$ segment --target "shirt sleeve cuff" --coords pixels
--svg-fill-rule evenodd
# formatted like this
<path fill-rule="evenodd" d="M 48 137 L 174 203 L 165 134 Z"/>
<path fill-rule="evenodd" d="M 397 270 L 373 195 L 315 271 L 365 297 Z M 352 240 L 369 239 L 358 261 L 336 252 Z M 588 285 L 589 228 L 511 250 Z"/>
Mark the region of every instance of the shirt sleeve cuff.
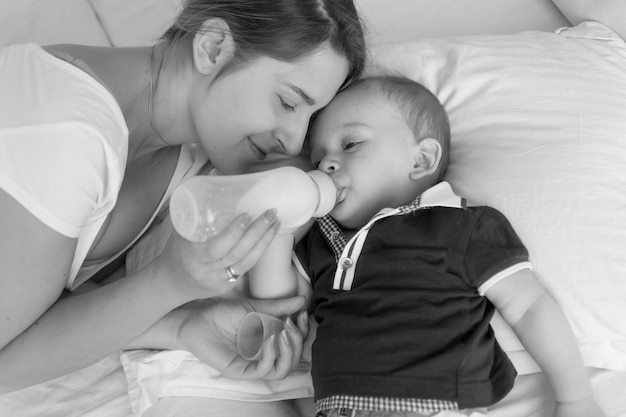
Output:
<path fill-rule="evenodd" d="M 490 278 L 478 287 L 478 292 L 481 296 L 485 296 L 485 293 L 493 286 L 499 282 L 503 279 L 521 270 L 528 269 L 532 269 L 532 264 L 526 260 L 525 262 L 521 262 L 514 265 L 510 266 L 499 272 Z"/>
<path fill-rule="evenodd" d="M 300 260 L 297 256 L 295 252 L 293 252 L 292 255 L 292 261 L 298 273 L 310 284 L 311 284 L 311 279 L 308 274 L 305 270 Z"/>

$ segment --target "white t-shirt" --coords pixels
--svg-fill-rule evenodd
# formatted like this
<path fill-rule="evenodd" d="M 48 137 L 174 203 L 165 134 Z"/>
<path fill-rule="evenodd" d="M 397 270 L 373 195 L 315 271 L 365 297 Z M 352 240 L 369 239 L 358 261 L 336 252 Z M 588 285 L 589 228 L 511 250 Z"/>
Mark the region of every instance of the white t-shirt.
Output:
<path fill-rule="evenodd" d="M 90 247 L 105 219 L 115 205 L 125 169 L 128 149 L 128 131 L 122 112 L 114 98 L 104 86 L 80 69 L 51 55 L 35 44 L 9 46 L 0 50 L 0 186 L 34 215 L 51 228 L 68 237 L 79 238 L 67 286 L 71 288 Z"/>

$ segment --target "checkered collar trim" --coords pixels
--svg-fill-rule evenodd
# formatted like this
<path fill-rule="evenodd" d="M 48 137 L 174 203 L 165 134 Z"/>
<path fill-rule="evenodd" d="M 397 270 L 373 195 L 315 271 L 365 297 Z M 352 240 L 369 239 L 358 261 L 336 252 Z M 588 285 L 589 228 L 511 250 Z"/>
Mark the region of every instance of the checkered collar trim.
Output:
<path fill-rule="evenodd" d="M 393 209 L 389 208 L 383 209 L 374 216 L 367 225 L 363 226 L 351 240 L 352 241 L 362 232 L 368 230 L 377 221 L 389 216 L 409 214 L 418 210 L 438 206 L 461 208 L 465 208 L 467 205 L 465 199 L 456 195 L 448 182 L 442 181 L 418 196 L 411 203 Z M 316 219 L 325 240 L 334 253 L 337 263 L 339 261 L 348 243 L 343 232 L 337 223 L 328 214 L 326 216 Z"/>
<path fill-rule="evenodd" d="M 334 221 L 328 217 L 318 220 L 324 238 L 334 253 L 337 265 L 333 281 L 333 290 L 351 291 L 355 276 L 356 265 L 366 240 L 369 231 L 377 221 L 387 217 L 411 213 L 421 209 L 438 206 L 443 207 L 463 208 L 467 206 L 464 199 L 455 195 L 447 182 L 442 182 L 427 190 L 419 196 L 410 204 L 393 209 L 389 208 L 380 211 L 347 242 L 342 231 Z"/>

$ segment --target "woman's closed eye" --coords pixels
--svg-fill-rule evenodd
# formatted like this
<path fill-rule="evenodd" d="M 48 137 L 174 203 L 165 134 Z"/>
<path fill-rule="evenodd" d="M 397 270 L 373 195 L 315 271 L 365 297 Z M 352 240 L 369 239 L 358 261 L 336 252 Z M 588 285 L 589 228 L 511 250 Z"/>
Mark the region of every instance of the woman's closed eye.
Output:
<path fill-rule="evenodd" d="M 287 111 L 291 112 L 295 111 L 295 105 L 293 105 L 287 102 L 283 97 L 279 95 L 278 98 L 280 102 L 280 105 Z"/>

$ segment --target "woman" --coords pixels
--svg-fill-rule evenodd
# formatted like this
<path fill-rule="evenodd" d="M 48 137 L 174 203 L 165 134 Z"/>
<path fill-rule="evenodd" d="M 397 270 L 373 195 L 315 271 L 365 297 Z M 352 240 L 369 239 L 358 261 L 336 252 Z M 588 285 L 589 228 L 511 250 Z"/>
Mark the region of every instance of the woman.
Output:
<path fill-rule="evenodd" d="M 8 392 L 47 380 L 86 366 L 122 348 L 183 348 L 196 354 L 231 378 L 283 378 L 296 362 L 302 348 L 302 328 L 289 331 L 275 349 L 267 344 L 264 357 L 257 363 L 249 363 L 226 349 L 239 318 L 251 306 L 242 302 L 224 301 L 187 303 L 216 296 L 233 288 L 237 278 L 253 265 L 278 229 L 279 221 L 271 210 L 256 220 L 241 215 L 224 232 L 205 244 L 192 244 L 174 234 L 162 254 L 144 268 L 110 284 L 62 298 L 63 289 L 73 289 L 102 265 L 122 252 L 141 234 L 166 195 L 178 170 L 182 146 L 200 144 L 214 168 L 226 175 L 262 168 L 278 154 L 294 157 L 300 152 L 311 114 L 326 105 L 341 86 L 359 76 L 364 62 L 363 35 L 353 3 L 347 0 L 189 0 L 173 25 L 154 48 L 102 48 L 73 45 L 50 46 L 16 45 L 0 51 L 0 262 L 0 392 Z M 280 315 L 296 311 L 303 302 L 297 298 L 274 304 L 258 304 L 253 307 Z M 198 338 L 197 326 L 202 326 L 203 339 Z"/>

